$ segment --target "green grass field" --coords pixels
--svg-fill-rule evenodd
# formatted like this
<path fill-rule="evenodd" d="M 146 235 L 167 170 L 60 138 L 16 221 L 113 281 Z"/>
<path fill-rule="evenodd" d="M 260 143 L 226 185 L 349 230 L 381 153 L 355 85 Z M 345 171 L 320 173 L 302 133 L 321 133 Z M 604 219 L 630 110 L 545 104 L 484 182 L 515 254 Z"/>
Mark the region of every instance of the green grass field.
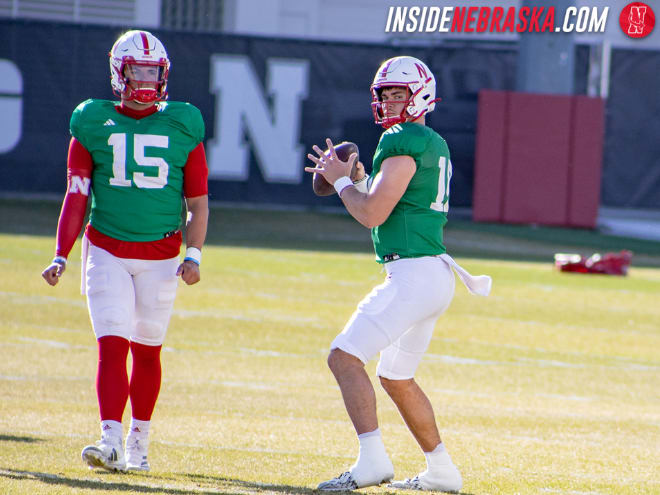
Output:
<path fill-rule="evenodd" d="M 367 232 L 343 215 L 214 209 L 200 285 L 180 287 L 163 354 L 163 386 L 152 424 L 149 474 L 117 474 L 88 470 L 79 459 L 81 448 L 98 439 L 98 416 L 94 386 L 96 349 L 83 297 L 79 295 L 80 267 L 78 242 L 65 276 L 56 288 L 48 287 L 39 275 L 52 256 L 54 230 L 59 204 L 0 201 L 4 225 L 0 246 L 0 494 L 140 493 L 177 495 L 182 494 L 311 493 L 318 482 L 338 474 L 352 463 L 358 447 L 337 386 L 325 362 L 328 346 L 361 298 L 384 277 L 371 255 Z M 623 240 L 589 232 L 520 227 L 482 226 L 457 221 L 447 232 L 447 244 L 459 262 L 474 274 L 489 273 L 495 281 L 490 298 L 471 297 L 459 282 L 451 308 L 441 319 L 417 377 L 433 403 L 443 439 L 464 477 L 464 494 L 660 494 L 660 243 Z M 584 252 L 625 249 L 636 251 L 629 277 L 613 277 L 560 274 L 552 269 L 552 251 Z M 424 467 L 424 459 L 390 400 L 377 388 L 381 429 L 398 478 L 413 476 Z M 392 493 L 384 487 L 361 490 L 366 493 Z M 367 367 L 374 379 L 375 362 Z"/>

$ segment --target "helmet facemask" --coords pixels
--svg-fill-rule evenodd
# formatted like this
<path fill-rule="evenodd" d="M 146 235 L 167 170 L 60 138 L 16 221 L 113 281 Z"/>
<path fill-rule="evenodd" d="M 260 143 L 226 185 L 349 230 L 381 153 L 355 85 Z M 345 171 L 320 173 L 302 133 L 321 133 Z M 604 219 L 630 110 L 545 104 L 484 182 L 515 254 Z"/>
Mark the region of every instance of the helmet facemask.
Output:
<path fill-rule="evenodd" d="M 394 125 L 403 123 L 418 118 L 413 116 L 414 110 L 414 98 L 415 96 L 407 85 L 400 86 L 396 85 L 384 85 L 376 87 L 372 86 L 372 102 L 371 104 L 374 117 L 376 123 L 382 125 L 386 130 Z M 383 101 L 382 96 L 383 90 L 392 88 L 401 88 L 406 90 L 406 99 L 396 100 L 391 100 Z M 388 105 L 402 105 L 401 111 L 395 115 L 388 115 Z"/>
<path fill-rule="evenodd" d="M 123 61 L 120 78 L 124 85 L 124 91 L 122 91 L 120 96 L 124 99 L 138 102 L 139 103 L 146 104 L 166 99 L 167 91 L 166 92 L 168 71 L 166 62 L 137 62 L 129 60 Z"/>
<path fill-rule="evenodd" d="M 110 55 L 111 82 L 114 94 L 125 100 L 146 104 L 167 99 L 167 82 L 170 65 L 170 61 L 163 45 L 157 38 L 147 31 L 129 31 L 120 37 L 113 46 Z"/>

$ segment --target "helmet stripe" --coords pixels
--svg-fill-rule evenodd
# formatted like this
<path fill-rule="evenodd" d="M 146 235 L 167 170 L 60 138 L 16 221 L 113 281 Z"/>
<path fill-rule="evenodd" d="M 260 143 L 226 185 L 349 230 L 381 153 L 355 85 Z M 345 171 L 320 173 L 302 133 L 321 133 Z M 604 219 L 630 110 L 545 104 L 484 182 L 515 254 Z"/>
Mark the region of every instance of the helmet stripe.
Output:
<path fill-rule="evenodd" d="M 380 75 L 381 78 L 385 78 L 387 75 L 389 67 L 394 59 L 389 59 L 386 64 L 383 68 Z"/>
<path fill-rule="evenodd" d="M 140 32 L 141 37 L 143 45 L 144 55 L 149 55 L 150 50 L 147 36 L 145 32 Z"/>

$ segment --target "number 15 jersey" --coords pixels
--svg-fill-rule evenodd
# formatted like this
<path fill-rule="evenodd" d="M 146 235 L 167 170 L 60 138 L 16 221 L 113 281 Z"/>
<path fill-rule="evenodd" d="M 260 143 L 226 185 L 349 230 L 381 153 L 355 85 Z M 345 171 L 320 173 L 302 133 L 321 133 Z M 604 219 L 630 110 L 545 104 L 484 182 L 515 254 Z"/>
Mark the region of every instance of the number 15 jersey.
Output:
<path fill-rule="evenodd" d="M 191 104 L 179 102 L 158 102 L 158 111 L 142 119 L 135 119 L 116 111 L 117 102 L 91 99 L 82 103 L 74 110 L 70 124 L 70 132 L 89 152 L 93 161 L 92 184 L 92 201 L 90 223 L 96 230 L 110 237 L 124 241 L 143 242 L 158 240 L 180 227 L 183 183 L 183 170 L 189 154 L 203 139 L 205 130 L 203 120 L 198 109 Z"/>

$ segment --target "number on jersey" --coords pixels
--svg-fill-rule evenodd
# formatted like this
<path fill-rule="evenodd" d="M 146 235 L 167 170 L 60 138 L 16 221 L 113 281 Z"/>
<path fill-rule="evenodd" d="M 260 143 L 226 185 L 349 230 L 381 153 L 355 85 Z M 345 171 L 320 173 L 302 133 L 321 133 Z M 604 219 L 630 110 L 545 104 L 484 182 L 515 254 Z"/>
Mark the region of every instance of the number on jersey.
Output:
<path fill-rule="evenodd" d="M 445 213 L 448 212 L 449 206 L 449 186 L 452 173 L 452 165 L 450 160 L 443 156 L 440 158 L 438 163 L 439 169 L 438 192 L 435 201 L 430 206 L 431 209 Z"/>
<path fill-rule="evenodd" d="M 132 178 L 126 178 L 126 133 L 114 133 L 109 136 L 108 143 L 113 148 L 113 177 L 110 178 L 109 183 L 114 186 L 125 187 L 131 187 L 133 181 L 138 188 L 157 189 L 163 188 L 167 183 L 169 168 L 168 164 L 162 157 L 151 157 L 145 155 L 145 147 L 169 148 L 169 136 L 142 134 L 134 134 L 134 160 L 137 165 L 148 167 L 158 167 L 158 176 L 147 176 L 142 172 L 134 172 Z"/>

